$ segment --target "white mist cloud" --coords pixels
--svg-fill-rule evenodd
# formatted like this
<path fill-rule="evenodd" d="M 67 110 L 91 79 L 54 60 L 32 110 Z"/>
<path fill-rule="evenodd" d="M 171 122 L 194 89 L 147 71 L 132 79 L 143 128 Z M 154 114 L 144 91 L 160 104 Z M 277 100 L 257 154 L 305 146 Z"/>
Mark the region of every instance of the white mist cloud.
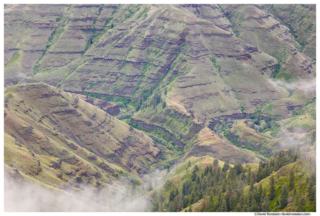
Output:
<path fill-rule="evenodd" d="M 16 75 L 18 78 L 27 78 L 27 75 L 25 73 L 21 72 L 17 72 Z"/>
<path fill-rule="evenodd" d="M 68 192 L 51 190 L 49 188 L 36 183 L 28 182 L 20 178 L 13 178 L 5 174 L 4 183 L 4 210 L 7 212 L 61 212 L 59 211 L 68 212 L 104 212 L 108 211 L 127 212 L 145 211 L 148 210 L 151 201 L 137 193 L 139 191 L 133 191 L 117 185 L 111 185 L 102 189 L 101 192 L 90 187 L 83 187 L 83 190 L 79 191 L 66 191 Z"/>
<path fill-rule="evenodd" d="M 280 88 L 282 87 L 288 90 L 293 91 L 303 91 L 303 93 L 307 94 L 312 93 L 316 91 L 316 79 L 314 78 L 312 79 L 299 79 L 295 81 L 289 82 L 284 81 L 282 80 L 278 80 L 270 79 L 268 80 L 270 84 L 276 88 Z"/>

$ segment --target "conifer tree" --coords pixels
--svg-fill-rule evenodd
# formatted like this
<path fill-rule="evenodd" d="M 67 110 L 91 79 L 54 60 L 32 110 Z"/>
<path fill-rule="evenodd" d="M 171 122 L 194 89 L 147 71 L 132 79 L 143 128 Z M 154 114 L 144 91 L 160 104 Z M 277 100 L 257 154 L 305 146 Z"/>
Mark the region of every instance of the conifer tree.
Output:
<path fill-rule="evenodd" d="M 193 190 L 192 192 L 189 200 L 189 204 L 192 205 L 195 199 L 195 193 Z"/>
<path fill-rule="evenodd" d="M 222 170 L 223 172 L 227 172 L 227 171 L 229 168 L 229 160 L 227 160 L 224 165 Z"/>
<path fill-rule="evenodd" d="M 316 176 L 315 171 L 311 174 L 310 178 L 310 182 L 311 181 L 314 183 L 312 184 L 316 184 Z"/>
<path fill-rule="evenodd" d="M 184 208 L 186 208 L 189 202 L 188 197 L 187 197 L 183 195 L 182 200 L 183 209 Z"/>
<path fill-rule="evenodd" d="M 256 203 L 255 199 L 253 199 L 252 202 L 250 210 L 252 212 L 258 212 L 259 210 L 257 202 Z"/>
<path fill-rule="evenodd" d="M 242 212 L 248 212 L 248 205 L 246 204 L 244 204 L 242 210 Z"/>
<path fill-rule="evenodd" d="M 242 209 L 246 206 L 244 205 L 248 203 L 248 199 L 246 195 L 244 193 L 243 195 L 242 193 L 241 198 L 240 200 Z"/>
<path fill-rule="evenodd" d="M 300 212 L 305 212 L 306 210 L 306 202 L 305 197 L 301 197 L 299 200 L 298 207 L 297 205 L 297 210 L 295 211 Z"/>
<path fill-rule="evenodd" d="M 248 173 L 246 179 L 248 184 L 250 184 L 251 180 L 251 168 L 249 167 Z"/>
<path fill-rule="evenodd" d="M 239 202 L 236 209 L 237 212 L 241 212 L 241 204 Z"/>
<path fill-rule="evenodd" d="M 222 201 L 224 198 L 221 192 L 221 190 L 218 195 L 218 199 L 217 206 L 218 208 L 221 207 Z"/>
<path fill-rule="evenodd" d="M 267 189 L 265 188 L 263 188 L 263 189 L 260 200 L 262 202 L 267 193 Z"/>
<path fill-rule="evenodd" d="M 226 190 L 226 185 L 227 187 L 226 181 L 223 181 L 222 186 L 222 192 L 225 192 Z"/>
<path fill-rule="evenodd" d="M 174 212 L 179 211 L 180 211 L 179 200 L 179 196 L 176 196 L 173 201 L 173 211 L 176 211 Z"/>
<path fill-rule="evenodd" d="M 254 172 L 251 174 L 251 178 L 250 181 L 255 182 L 257 182 L 257 178 L 255 173 Z"/>
<path fill-rule="evenodd" d="M 315 193 L 313 181 L 311 181 L 309 182 L 308 191 L 308 197 L 310 201 L 314 201 L 315 197 Z"/>
<path fill-rule="evenodd" d="M 256 201 L 258 205 L 260 202 L 260 198 L 258 193 L 256 189 L 254 189 L 253 196 L 253 197 Z"/>
<path fill-rule="evenodd" d="M 215 169 L 217 167 L 218 163 L 218 159 L 214 159 L 213 166 Z"/>
<path fill-rule="evenodd" d="M 263 168 L 263 163 L 261 160 L 259 163 L 258 173 L 258 177 L 261 173 Z M 260 180 L 260 179 L 259 178 L 259 180 Z"/>
<path fill-rule="evenodd" d="M 230 199 L 229 195 L 227 194 L 225 198 L 227 209 L 227 211 L 230 211 L 231 210 L 231 206 Z"/>
<path fill-rule="evenodd" d="M 289 179 L 289 191 L 291 191 L 294 187 L 294 173 L 293 168 L 290 172 Z"/>
<path fill-rule="evenodd" d="M 203 197 L 203 192 L 204 191 L 200 190 L 199 197 L 201 200 Z"/>
<path fill-rule="evenodd" d="M 263 192 L 262 184 L 260 184 L 258 189 L 258 193 L 257 198 L 258 196 L 257 201 L 259 204 L 262 200 Z"/>
<path fill-rule="evenodd" d="M 266 194 L 262 202 L 261 207 L 262 211 L 265 212 L 269 212 L 270 210 L 269 204 L 270 205 L 269 199 L 267 195 Z"/>
<path fill-rule="evenodd" d="M 152 210 L 153 212 L 157 212 L 159 208 L 159 204 L 156 200 L 153 204 L 153 209 Z"/>
<path fill-rule="evenodd" d="M 191 162 L 189 160 L 187 167 L 187 168 L 191 167 Z"/>
<path fill-rule="evenodd" d="M 176 197 L 179 193 L 179 191 L 177 187 L 175 191 L 175 195 Z"/>
<path fill-rule="evenodd" d="M 275 196 L 275 182 L 273 174 L 270 178 L 270 191 L 269 196 L 270 200 L 273 200 Z"/>
<path fill-rule="evenodd" d="M 195 168 L 192 173 L 191 179 L 193 180 L 191 181 L 195 181 L 197 176 Z"/>
<path fill-rule="evenodd" d="M 254 190 L 254 186 L 252 181 L 250 184 L 250 192 L 253 192 Z"/>
<path fill-rule="evenodd" d="M 251 191 L 249 191 L 248 202 L 248 206 L 251 206 L 252 205 L 253 195 Z"/>
<path fill-rule="evenodd" d="M 235 193 L 234 192 L 231 196 L 231 209 L 236 209 L 237 205 L 238 201 L 237 203 L 237 194 Z"/>
<path fill-rule="evenodd" d="M 243 182 L 246 178 L 246 175 L 244 171 L 241 175 L 241 179 Z"/>
<path fill-rule="evenodd" d="M 169 197 L 169 201 L 172 202 L 175 196 L 174 191 L 173 189 L 170 193 Z"/>
<path fill-rule="evenodd" d="M 276 206 L 280 206 L 280 200 L 279 197 L 276 201 Z"/>
<path fill-rule="evenodd" d="M 163 212 L 163 204 L 161 203 L 159 203 L 159 207 L 158 211 L 161 212 Z"/>
<path fill-rule="evenodd" d="M 227 210 L 227 206 L 225 198 L 223 198 L 222 201 L 220 209 L 221 212 L 226 212 Z"/>
<path fill-rule="evenodd" d="M 262 180 L 264 177 L 265 169 L 264 169 L 259 173 L 258 174 L 258 182 Z"/>
<path fill-rule="evenodd" d="M 200 178 L 201 177 L 197 176 L 196 180 L 197 186 L 200 182 Z"/>
<path fill-rule="evenodd" d="M 281 208 L 285 208 L 287 206 L 288 200 L 288 195 L 287 184 L 285 183 L 281 190 L 280 199 L 280 206 Z"/>
<path fill-rule="evenodd" d="M 175 211 L 173 202 L 170 202 L 169 205 L 169 210 L 170 212 L 174 212 Z"/>

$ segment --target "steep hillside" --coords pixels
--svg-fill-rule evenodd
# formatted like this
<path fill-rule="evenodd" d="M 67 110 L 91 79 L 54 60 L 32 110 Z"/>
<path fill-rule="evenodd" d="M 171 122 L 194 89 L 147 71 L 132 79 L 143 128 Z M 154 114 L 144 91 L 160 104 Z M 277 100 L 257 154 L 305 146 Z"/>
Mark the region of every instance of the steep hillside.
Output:
<path fill-rule="evenodd" d="M 168 184 L 164 181 L 172 178 L 190 180 L 188 162 L 205 166 L 216 159 L 233 167 L 239 163 L 248 164 L 244 171 L 245 175 L 253 168 L 293 146 L 298 148 L 308 160 L 315 159 L 316 141 L 316 5 L 276 5 L 184 4 L 166 5 L 126 4 L 58 5 L 4 4 L 4 95 L 5 103 L 4 116 L 5 129 L 4 142 L 6 170 L 13 174 L 64 190 L 84 190 L 88 184 L 99 191 L 109 185 L 121 185 L 114 191 L 136 190 L 135 186 L 139 185 L 139 196 L 146 193 L 149 200 L 154 198 L 154 186 L 160 190 L 165 187 L 165 196 L 169 196 Z M 198 201 L 193 196 L 191 205 Z M 147 200 L 143 209 L 149 209 Z M 217 202 L 211 208 L 217 211 Z M 165 208 L 177 209 L 169 204 Z M 269 207 L 279 210 L 273 204 Z M 184 182 L 175 181 L 181 186 Z M 187 168 L 185 174 L 181 167 Z M 227 178 L 227 171 L 222 176 Z"/>
<path fill-rule="evenodd" d="M 315 50 L 316 44 L 316 5 L 294 4 L 283 5 L 279 4 L 275 4 L 273 5 L 260 5 L 264 8 L 270 13 L 281 20 L 290 30 L 294 37 L 301 46 L 300 50 L 308 56 L 315 60 L 316 60 L 316 48 Z"/>
<path fill-rule="evenodd" d="M 169 90 L 166 99 L 167 105 L 176 108 L 182 113 L 191 115 L 196 121 L 206 122 L 213 118 L 221 116 L 242 116 L 241 107 L 245 109 L 247 113 L 252 113 L 257 106 L 261 106 L 272 100 L 276 100 L 288 96 L 288 91 L 269 84 L 268 80 L 279 63 L 276 56 L 256 44 L 252 44 L 252 40 L 238 39 L 231 29 L 232 25 L 218 6 L 212 5 L 175 5 L 91 5 L 53 6 L 52 11 L 57 11 L 55 21 L 45 19 L 47 27 L 43 33 L 35 20 L 30 20 L 31 13 L 42 15 L 42 6 L 10 6 L 6 8 L 5 16 L 6 22 L 12 24 L 6 28 L 6 56 L 11 56 L 10 50 L 15 50 L 19 53 L 26 52 L 18 39 L 9 36 L 10 29 L 14 26 L 20 29 L 26 28 L 23 23 L 15 21 L 16 11 L 24 10 L 24 19 L 44 35 L 50 28 L 51 34 L 48 41 L 43 41 L 41 49 L 42 53 L 33 68 L 33 76 L 28 78 L 25 82 L 43 81 L 67 91 L 78 92 L 87 92 L 109 96 L 128 97 L 141 103 L 142 108 L 148 106 L 148 102 L 144 102 L 156 89 L 163 92 L 167 85 Z M 23 54 L 15 61 L 6 66 L 6 86 L 15 83 L 18 78 L 11 71 L 17 71 L 17 67 L 23 68 Z M 306 66 L 305 73 L 294 74 L 300 76 L 314 72 L 313 63 L 302 63 Z M 272 46 L 273 50 L 283 50 L 278 47 Z M 297 64 L 304 62 L 303 55 Z M 298 43 L 294 42 L 290 46 L 294 48 Z M 32 33 L 23 32 L 25 37 Z M 287 37 L 292 38 L 289 32 Z M 287 64 L 292 65 L 288 59 Z M 26 38 L 25 43 L 30 40 Z M 38 16 L 34 15 L 32 19 Z"/>
<path fill-rule="evenodd" d="M 306 77 L 310 77 L 310 74 L 314 74 L 315 70 L 315 61 L 299 51 L 302 50 L 301 45 L 297 42 L 287 26 L 281 21 L 257 5 L 222 5 L 225 14 L 227 14 L 233 26 L 234 31 L 236 32 L 238 37 L 256 47 L 260 50 L 272 56 L 276 59 L 278 64 L 273 74 L 273 77 L 288 75 L 301 78 Z M 315 23 L 315 16 L 313 20 Z"/>
<path fill-rule="evenodd" d="M 223 140 L 216 134 L 208 128 L 203 128 L 199 133 L 197 142 L 191 150 L 189 151 L 188 156 L 204 156 L 208 155 L 223 161 L 230 161 L 230 163 L 234 164 L 239 162 L 244 163 L 258 163 L 259 159 L 253 156 L 249 153 L 233 145 L 227 140 Z"/>
<path fill-rule="evenodd" d="M 120 112 L 119 105 L 117 104 L 111 103 L 107 101 L 92 97 L 79 94 L 75 94 L 81 99 L 84 100 L 89 103 L 96 106 L 113 116 L 119 114 Z"/>
<path fill-rule="evenodd" d="M 192 158 L 173 170 L 160 191 L 158 188 L 151 193 L 153 197 L 153 211 L 184 211 L 189 212 L 193 211 L 226 212 L 271 212 L 284 211 L 311 212 L 315 211 L 316 198 L 315 195 L 316 184 L 315 165 L 313 160 L 303 158 L 303 155 L 299 155 L 299 149 L 295 150 L 291 149 L 288 151 L 280 151 L 278 155 L 264 163 L 254 164 L 243 164 L 239 163 L 234 165 L 207 158 Z"/>
<path fill-rule="evenodd" d="M 138 193 L 127 190 L 124 186 L 125 182 L 121 182 L 121 184 L 113 184 L 105 187 L 101 185 L 95 188 L 89 187 L 86 183 L 78 184 L 78 187 L 70 188 L 60 188 L 56 185 L 51 186 L 36 179 L 25 173 L 19 172 L 15 169 L 5 165 L 4 168 L 4 191 L 5 195 L 4 206 L 4 211 L 9 212 L 88 212 L 125 211 L 147 211 L 149 202 L 145 198 Z"/>
<path fill-rule="evenodd" d="M 299 105 L 291 110 L 288 118 L 282 119 L 277 114 L 279 110 L 283 109 L 283 107 L 277 110 L 277 105 L 269 104 L 261 109 L 259 110 L 261 115 L 254 116 L 247 120 L 238 120 L 233 122 L 231 126 L 222 128 L 225 137 L 237 146 L 252 150 L 268 157 L 277 153 L 281 149 L 286 149 L 291 146 L 295 145 L 299 145 L 304 152 L 312 152 L 312 149 L 316 148 L 315 142 L 316 138 L 316 102 L 314 98 L 302 105 Z M 272 113 L 270 116 L 270 109 L 274 109 Z M 217 127 L 213 129 L 219 130 Z"/>
<path fill-rule="evenodd" d="M 162 152 L 157 148 L 157 144 L 145 134 L 120 121 L 103 111 L 71 94 L 67 93 L 45 84 L 38 84 L 16 85 L 5 89 L 5 164 L 38 180 L 51 185 L 65 185 L 77 183 L 84 181 L 98 187 L 100 181 L 110 183 L 115 180 L 117 176 L 127 174 L 139 184 L 138 175 L 148 172 L 150 165 L 157 163 L 162 156 Z"/>

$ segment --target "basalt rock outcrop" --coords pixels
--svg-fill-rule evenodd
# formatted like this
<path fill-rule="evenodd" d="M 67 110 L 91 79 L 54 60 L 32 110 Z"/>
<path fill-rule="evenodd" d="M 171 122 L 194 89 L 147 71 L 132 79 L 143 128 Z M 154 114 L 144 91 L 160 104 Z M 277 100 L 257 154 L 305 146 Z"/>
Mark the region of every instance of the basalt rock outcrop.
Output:
<path fill-rule="evenodd" d="M 77 95 L 80 99 L 84 100 L 89 103 L 93 105 L 98 107 L 109 114 L 113 116 L 118 114 L 120 113 L 120 109 L 118 104 L 116 104 L 109 102 L 105 100 L 102 100 L 88 96 L 77 94 Z"/>
<path fill-rule="evenodd" d="M 5 81 L 6 86 L 21 82 L 29 83 L 42 81 L 66 91 L 107 95 L 131 98 L 137 101 L 153 88 L 163 91 L 167 85 L 173 89 L 168 94 L 167 105 L 175 107 L 183 113 L 192 115 L 196 121 L 205 122 L 216 117 L 237 114 L 241 114 L 240 108 L 242 107 L 251 114 L 256 108 L 272 101 L 287 97 L 289 93 L 283 88 L 278 88 L 267 81 L 281 63 L 282 72 L 301 77 L 313 77 L 315 72 L 315 62 L 297 49 L 301 46 L 295 40 L 288 28 L 282 22 L 259 6 L 251 5 L 123 5 L 70 5 L 46 7 L 47 17 L 43 11 L 44 5 L 8 5 L 5 9 Z M 13 29 L 19 29 L 26 39 L 20 41 L 21 34 L 13 34 Z M 13 56 L 14 52 L 21 54 L 16 61 Z M 233 16 L 240 13 L 245 14 L 244 18 Z M 15 17 L 21 10 L 21 21 Z M 252 39 L 253 35 L 258 35 L 258 41 Z M 27 51 L 32 51 L 33 55 L 26 55 Z M 289 56 L 284 59 L 278 56 Z M 24 62 L 28 62 L 28 68 Z M 240 19 L 242 24 L 238 25 Z"/>
<path fill-rule="evenodd" d="M 210 156 L 218 159 L 224 161 L 229 161 L 233 164 L 239 163 L 258 163 L 260 159 L 254 156 L 253 156 L 239 148 L 235 146 L 231 143 L 229 141 L 223 140 L 216 134 L 211 130 L 206 127 L 199 132 L 196 144 L 194 146 L 190 151 L 186 157 L 195 156 L 199 157 L 202 156 Z"/>
<path fill-rule="evenodd" d="M 56 88 L 43 83 L 16 85 L 5 89 L 6 106 L 5 111 L 6 115 L 4 120 L 5 128 L 4 152 L 5 162 L 21 172 L 47 184 L 52 185 L 56 184 L 63 185 L 73 182 L 89 181 L 94 184 L 98 180 L 106 183 L 117 180 L 112 174 L 119 172 L 129 172 L 134 176 L 147 172 L 152 164 L 157 163 L 162 156 L 162 152 L 156 147 L 156 143 L 144 133 L 132 128 L 128 125 L 105 112 L 81 99 L 76 95 L 64 92 Z M 81 170 L 88 174 L 74 180 L 76 174 Z"/>
<path fill-rule="evenodd" d="M 44 82 L 63 91 L 84 95 L 91 95 L 116 98 L 129 104 L 123 119 L 127 120 L 149 132 L 157 130 L 162 138 L 177 145 L 181 150 L 192 149 L 200 156 L 216 147 L 198 145 L 196 141 L 200 133 L 208 127 L 218 133 L 213 136 L 223 143 L 222 123 L 235 120 L 253 118 L 270 120 L 293 118 L 297 109 L 301 108 L 315 97 L 315 77 L 316 72 L 315 51 L 315 5 L 193 5 L 6 5 L 4 10 L 5 66 L 4 78 L 6 87 L 17 84 Z M 41 95 L 45 98 L 59 98 L 64 102 L 52 104 L 49 100 L 48 111 L 35 114 L 33 107 L 24 107 L 23 99 L 8 111 L 13 95 L 7 94 L 5 98 L 5 120 L 19 112 L 31 117 L 40 125 L 51 123 L 49 127 L 45 127 L 47 135 L 40 139 L 37 134 L 39 129 L 27 121 L 11 134 L 18 146 L 26 145 L 35 152 L 45 152 L 52 157 L 57 157 L 75 166 L 82 162 L 77 156 L 57 153 L 54 140 L 65 140 L 66 146 L 74 151 L 87 150 L 97 155 L 97 160 L 92 160 L 97 166 L 107 164 L 112 170 L 116 170 L 113 164 L 140 174 L 148 169 L 141 164 L 155 163 L 162 155 L 161 151 L 156 150 L 155 144 L 147 137 L 148 142 L 138 141 L 145 151 L 140 152 L 144 157 L 134 160 L 135 139 L 145 139 L 144 135 L 138 131 L 121 138 L 109 134 L 119 130 L 117 120 L 108 114 L 101 114 L 100 108 L 112 115 L 119 114 L 119 106 L 95 99 L 87 98 L 88 104 L 77 97 L 70 98 L 67 93 L 54 91 Z M 265 153 L 273 153 L 276 149 L 274 142 L 270 142 L 275 148 L 266 147 L 262 138 L 248 144 L 243 140 L 237 144 L 251 147 L 255 150 L 265 149 Z M 241 139 L 242 130 L 230 132 L 230 139 Z M 236 152 L 230 142 L 225 141 L 231 152 Z M 89 114 L 82 111 L 83 106 L 91 108 Z M 246 135 L 255 137 L 255 132 Z M 60 125 L 62 120 L 68 127 Z M 270 138 L 270 132 L 263 135 Z M 35 84 L 26 86 L 39 87 Z M 310 82 L 313 89 L 309 89 Z"/>

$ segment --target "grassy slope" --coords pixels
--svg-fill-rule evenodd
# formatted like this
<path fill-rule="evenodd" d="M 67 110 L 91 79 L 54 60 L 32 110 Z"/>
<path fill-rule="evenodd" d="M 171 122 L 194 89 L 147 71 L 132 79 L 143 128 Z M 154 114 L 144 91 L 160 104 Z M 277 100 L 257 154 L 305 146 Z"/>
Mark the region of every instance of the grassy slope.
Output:
<path fill-rule="evenodd" d="M 272 14 L 282 20 L 286 26 L 290 29 L 290 31 L 301 46 L 300 50 L 308 56 L 315 60 L 315 51 L 316 51 L 314 47 L 316 35 L 316 30 L 315 26 L 316 20 L 316 5 L 304 5 L 306 4 L 298 5 L 280 5 L 276 4 L 274 5 L 261 5 Z"/>
<path fill-rule="evenodd" d="M 292 136 L 303 142 L 314 141 L 315 115 L 301 113 L 294 117 L 288 105 L 295 107 L 304 106 L 313 96 L 279 87 L 273 88 L 268 79 L 273 70 L 268 69 L 264 76 L 260 75 L 260 68 L 286 61 L 290 67 L 278 71 L 277 79 L 290 80 L 301 75 L 286 73 L 292 69 L 290 62 L 293 58 L 287 46 L 283 45 L 277 35 L 280 31 L 265 33 L 264 29 L 275 23 L 267 21 L 260 25 L 245 17 L 248 7 L 236 9 L 237 13 L 227 20 L 221 10 L 208 10 L 212 14 L 224 17 L 218 20 L 221 25 L 234 25 L 233 31 L 237 34 L 241 33 L 240 38 L 249 43 L 258 42 L 254 44 L 264 52 L 260 55 L 253 53 L 250 60 L 237 60 L 233 58 L 220 58 L 214 55 L 203 57 L 199 61 L 192 59 L 199 55 L 206 54 L 205 49 L 222 51 L 226 50 L 225 55 L 241 52 L 250 45 L 233 45 L 239 39 L 231 36 L 230 29 L 207 29 L 202 26 L 212 21 L 197 18 L 198 29 L 190 32 L 202 34 L 202 45 L 194 49 L 186 42 L 192 43 L 192 39 L 180 44 L 178 35 L 183 34 L 186 24 L 192 22 L 186 18 L 195 16 L 189 10 L 167 6 L 160 10 L 150 5 L 124 5 L 105 8 L 99 14 L 99 6 L 88 9 L 74 7 L 58 9 L 55 7 L 47 9 L 64 14 L 58 22 L 59 26 L 50 41 L 44 38 L 50 38 L 51 32 L 41 32 L 44 36 L 41 40 L 32 40 L 34 47 L 44 50 L 27 60 L 24 53 L 17 59 L 15 54 L 7 64 L 5 76 L 16 76 L 13 72 L 26 70 L 25 62 L 31 61 L 31 65 L 39 63 L 37 74 L 29 80 L 33 82 L 43 81 L 66 90 L 96 93 L 105 93 L 119 97 L 119 104 L 123 103 L 122 96 L 143 99 L 140 111 L 133 113 L 140 101 L 135 101 L 122 110 L 129 111 L 127 118 L 133 117 L 151 124 L 164 128 L 187 145 L 182 151 L 167 134 L 160 130 L 154 130 L 147 132 L 156 140 L 160 140 L 166 146 L 162 148 L 169 155 L 162 165 L 172 164 L 194 148 L 197 141 L 199 131 L 214 117 L 238 113 L 252 113 L 261 107 L 263 115 L 273 117 L 279 114 L 282 116 L 283 132 L 288 136 Z M 271 128 L 263 128 L 263 133 L 248 127 L 241 121 L 235 121 L 232 126 L 236 135 L 251 148 L 241 150 L 262 158 L 261 154 L 265 155 L 276 151 L 275 142 L 279 139 L 278 128 L 275 121 Z M 141 49 L 141 44 L 147 44 L 146 35 L 151 35 L 166 42 L 162 48 L 155 41 L 146 48 Z M 47 51 L 47 44 L 50 51 L 79 51 L 77 47 L 87 51 L 83 54 L 67 54 L 63 56 Z M 31 34 L 21 26 L 21 32 L 25 35 L 19 40 L 28 42 L 38 31 Z M 263 28 L 254 32 L 255 38 L 251 40 L 245 30 L 251 26 Z M 87 159 L 93 148 L 87 145 L 88 151 L 84 148 L 79 149 L 81 156 Z M 78 39 L 69 40 L 68 34 L 75 34 L 72 29 L 77 25 L 81 33 L 76 35 Z M 92 136 L 85 137 L 84 141 L 90 143 L 95 140 L 94 136 L 105 137 L 94 130 Z M 73 21 L 70 17 L 81 18 L 83 12 L 90 20 L 86 22 Z M 299 38 L 312 38 L 312 33 L 305 34 L 299 28 Z M 301 48 L 294 40 L 289 48 Z M 253 12 L 264 13 L 256 8 L 250 8 L 249 13 Z M 22 18 L 28 19 L 34 15 L 26 12 Z M 14 44 L 20 38 L 5 38 Z M 112 168 L 121 170 L 119 166 L 106 162 Z M 151 164 L 142 157 L 139 164 Z M 308 45 L 304 50 L 312 50 L 312 41 Z M 180 23 L 174 18 L 178 16 L 184 17 Z M 223 131 L 215 131 L 221 137 L 225 136 Z M 159 92 L 161 100 L 156 102 L 155 98 Z M 299 63 L 304 57 L 299 54 L 297 58 Z M 102 58 L 101 62 L 96 62 L 93 57 Z M 15 11 L 14 7 L 8 7 L 9 12 Z M 221 34 L 218 36 L 206 37 L 205 35 Z M 102 147 L 95 152 L 106 151 Z M 167 67 L 166 73 L 159 69 Z M 296 132 L 302 128 L 306 133 Z M 22 41 L 20 49 L 25 49 Z M 59 145 L 59 152 L 64 148 Z M 274 100 L 268 103 L 269 97 Z M 316 107 L 314 103 L 308 107 Z M 113 175 L 105 178 L 113 179 Z M 218 145 L 223 144 L 222 138 Z M 41 128 L 39 134 L 44 133 Z M 136 22 L 133 26 L 130 21 Z M 91 37 L 92 44 L 88 43 Z M 104 59 L 110 59 L 106 63 Z M 191 79 L 194 75 L 197 79 Z M 24 106 L 23 111 L 28 109 Z M 290 34 L 285 36 L 291 38 Z M 271 42 L 274 46 L 270 47 Z"/>
<path fill-rule="evenodd" d="M 295 211 L 297 206 L 295 203 L 286 205 L 288 206 L 284 209 L 279 209 L 276 205 L 276 201 L 280 196 L 281 186 L 285 184 L 289 185 L 289 172 L 294 168 L 295 178 L 295 189 L 300 192 L 301 196 L 304 197 L 307 195 L 307 187 L 306 180 L 310 175 L 310 170 L 314 169 L 313 164 L 304 160 L 299 160 L 295 162 L 287 165 L 272 174 L 275 178 L 275 185 L 276 185 L 275 189 L 276 195 L 274 199 L 270 203 L 270 211 L 281 211 L 286 212 L 291 211 Z M 253 185 L 256 186 L 260 186 L 261 183 L 264 190 L 265 188 L 269 195 L 269 182 L 270 176 Z M 200 209 L 204 199 L 209 199 L 207 198 L 202 199 L 190 206 L 193 212 Z M 311 212 L 315 211 L 314 207 L 313 207 L 311 202 L 307 198 L 306 211 Z M 244 193 L 248 193 L 250 186 L 244 187 Z M 292 196 L 294 198 L 293 194 L 293 190 L 289 191 L 289 195 L 288 197 Z M 188 206 L 187 208 L 183 209 L 182 212 L 190 210 Z M 252 167 L 253 172 L 255 167 Z"/>
<path fill-rule="evenodd" d="M 97 181 L 108 182 L 116 180 L 117 176 L 124 175 L 139 183 L 136 176 L 138 172 L 143 172 L 149 169 L 150 165 L 158 161 L 156 157 L 160 152 L 149 137 L 143 133 L 131 128 L 127 125 L 99 109 L 66 93 L 44 84 L 32 84 L 28 85 L 17 85 L 6 89 L 5 96 L 5 163 L 49 185 L 59 184 L 66 185 L 70 182 L 74 185 L 75 178 L 79 177 L 96 187 Z M 132 143 L 131 146 L 122 146 L 125 139 L 127 143 Z M 59 158 L 62 162 L 59 167 L 51 167 L 55 164 L 59 164 Z M 42 168 L 42 172 L 37 172 L 38 167 Z M 137 155 L 135 159 L 131 157 L 132 154 Z M 122 149 L 120 154 L 118 149 Z M 95 176 L 93 178 L 87 175 Z"/>
<path fill-rule="evenodd" d="M 316 105 L 315 98 L 312 98 L 315 94 L 301 94 L 297 93 L 291 97 L 282 101 L 276 102 L 282 109 L 273 109 L 272 105 L 268 104 L 260 108 L 256 112 L 257 114 L 250 119 L 246 120 L 240 120 L 236 121 L 228 128 L 224 128 L 223 135 L 231 141 L 235 145 L 253 150 L 267 156 L 272 155 L 277 152 L 279 148 L 287 148 L 290 143 L 295 143 L 305 147 L 306 146 L 313 148 L 315 139 L 316 119 L 315 109 Z M 291 110 L 289 110 L 288 105 L 295 107 Z M 286 115 L 282 114 L 285 109 Z M 296 98 L 298 95 L 301 100 Z M 296 103 L 292 102 L 296 99 Z M 305 143 L 309 143 L 309 145 L 305 145 Z"/>
<path fill-rule="evenodd" d="M 153 191 L 149 192 L 149 194 L 151 194 L 155 191 L 156 191 L 160 190 L 165 200 L 166 201 L 170 200 L 169 199 L 170 190 L 178 188 L 180 192 L 182 189 L 183 183 L 190 179 L 193 169 L 196 164 L 199 168 L 199 172 L 203 171 L 206 167 L 212 165 L 215 158 L 208 156 L 203 156 L 201 157 L 191 157 L 185 160 L 180 164 L 179 165 L 174 167 L 169 173 L 167 173 L 161 184 L 156 187 L 155 187 Z M 219 166 L 223 166 L 225 162 L 219 160 Z M 188 165 L 189 161 L 191 165 L 189 168 Z"/>

